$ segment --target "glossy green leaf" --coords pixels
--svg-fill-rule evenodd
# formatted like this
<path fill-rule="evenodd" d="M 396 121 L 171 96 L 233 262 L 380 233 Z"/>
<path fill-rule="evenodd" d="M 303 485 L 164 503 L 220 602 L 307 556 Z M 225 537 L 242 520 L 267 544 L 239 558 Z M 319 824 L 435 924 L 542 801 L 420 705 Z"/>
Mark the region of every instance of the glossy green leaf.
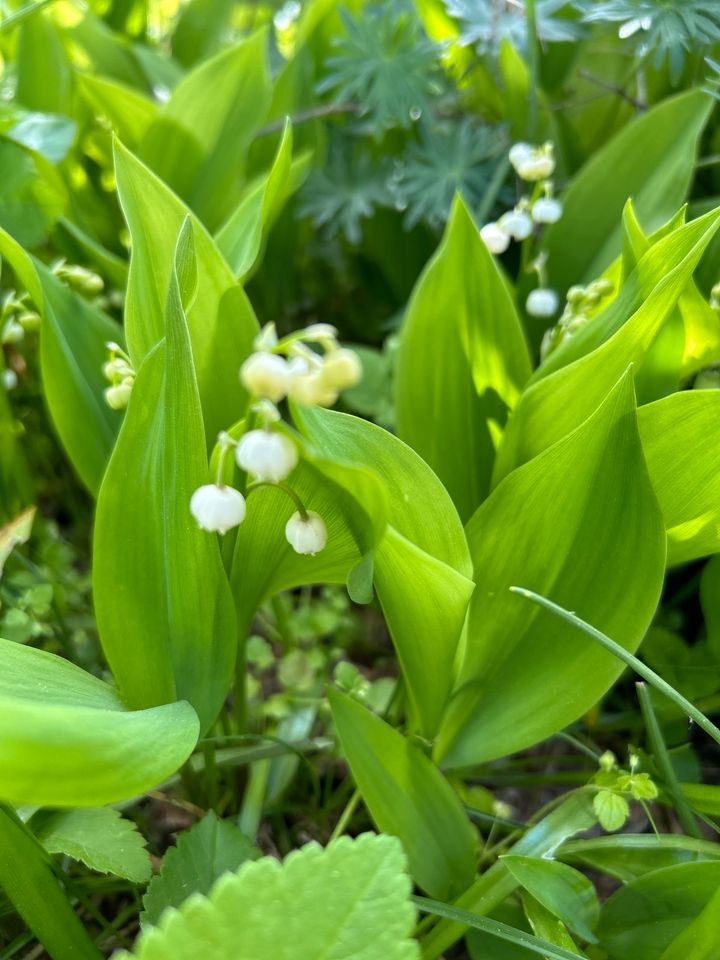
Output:
<path fill-rule="evenodd" d="M 559 919 L 538 900 L 525 890 L 521 894 L 521 900 L 525 914 L 529 921 L 536 936 L 543 938 L 554 945 L 573 952 L 581 956 L 585 956 L 578 949 L 565 924 Z"/>
<path fill-rule="evenodd" d="M 178 240 L 177 258 L 167 294 L 165 341 L 147 356 L 138 372 L 126 416 L 99 495 L 95 525 L 93 583 L 96 612 L 103 649 L 124 698 L 133 707 L 148 707 L 178 699 L 188 699 L 198 712 L 203 730 L 214 720 L 230 685 L 236 644 L 236 624 L 232 598 L 220 556 L 217 538 L 197 528 L 189 510 L 190 495 L 208 479 L 202 414 L 184 309 L 194 257 L 193 238 L 188 220 Z"/>
<path fill-rule="evenodd" d="M 601 947 L 616 960 L 658 960 L 676 937 L 692 923 L 705 908 L 717 891 L 720 880 L 720 860 L 707 862 L 684 863 L 654 871 L 628 883 L 610 897 L 604 906 L 597 932 Z"/>
<path fill-rule="evenodd" d="M 604 836 L 566 842 L 557 855 L 565 861 L 603 872 L 621 881 L 626 882 L 647 873 L 680 863 L 720 859 L 720 844 L 678 835 L 620 834 L 616 836 Z"/>
<path fill-rule="evenodd" d="M 691 806 L 701 812 L 707 813 L 713 816 L 720 816 L 720 785 L 690 783 L 686 783 L 682 785 L 683 792 Z"/>
<path fill-rule="evenodd" d="M 64 115 L 71 115 L 72 78 L 67 56 L 53 21 L 52 10 L 40 11 L 23 22 L 17 37 L 17 81 L 16 98 L 27 109 Z"/>
<path fill-rule="evenodd" d="M 105 118 L 111 125 L 113 130 L 126 146 L 132 149 L 136 149 L 158 114 L 158 107 L 155 102 L 138 90 L 109 78 L 86 73 L 77 75 L 78 89 L 96 115 Z"/>
<path fill-rule="evenodd" d="M 469 610 L 463 660 L 458 681 L 436 745 L 436 755 L 447 767 L 473 764 L 525 748 L 561 729 L 591 707 L 619 675 L 623 667 L 603 650 L 579 643 L 573 629 L 527 608 L 509 590 L 514 585 L 543 584 L 537 592 L 555 596 L 562 605 L 580 611 L 593 623 L 603 623 L 625 648 L 636 650 L 652 618 L 660 595 L 665 563 L 665 528 L 646 472 L 638 433 L 631 375 L 625 374 L 595 413 L 578 429 L 509 476 L 475 514 L 466 528 L 477 586 Z M 561 696 L 547 698 L 549 688 L 563 691 Z"/>
<path fill-rule="evenodd" d="M 187 203 L 210 230 L 216 229 L 239 198 L 239 183 L 251 138 L 266 116 L 270 103 L 270 87 L 266 32 L 262 30 L 202 63 L 185 76 L 148 130 L 139 149 L 139 157 Z"/>
<path fill-rule="evenodd" d="M 613 321 L 607 332 L 594 330 L 588 335 L 596 339 L 590 352 L 582 354 L 573 362 L 559 368 L 533 383 L 525 390 L 504 434 L 495 464 L 494 479 L 495 484 L 517 466 L 527 461 L 572 430 L 588 417 L 630 364 L 640 364 L 688 283 L 703 252 L 720 225 L 720 209 L 689 224 L 666 239 L 673 240 L 679 255 L 677 265 L 661 275 L 661 279 L 649 289 L 644 290 L 644 300 L 628 320 L 624 311 L 612 313 Z M 654 271 L 660 269 L 659 252 L 665 248 L 659 242 L 646 256 L 654 255 L 649 276 L 654 280 Z M 580 332 L 568 342 L 577 344 L 571 349 L 575 352 L 582 341 Z"/>
<path fill-rule="evenodd" d="M 418 944 L 410 938 L 416 914 L 409 898 L 410 885 L 400 844 L 393 838 L 365 834 L 355 839 L 343 836 L 323 849 L 314 842 L 290 854 L 282 864 L 270 856 L 243 865 L 237 873 L 223 875 L 214 885 L 208 897 L 195 896 L 140 937 L 132 954 L 117 953 L 117 960 L 127 960 L 131 956 L 146 960 L 194 960 L 201 955 L 206 960 L 256 960 L 267 957 L 294 957 L 300 960 L 372 960 L 419 960 Z"/>
<path fill-rule="evenodd" d="M 720 410 L 720 390 L 694 390 L 676 393 L 640 408 L 638 412 L 638 423 L 649 473 L 664 517 L 668 539 L 668 563 L 675 564 L 720 551 L 720 450 L 716 442 Z"/>
<path fill-rule="evenodd" d="M 603 148 L 593 156 L 574 179 L 563 197 L 564 216 L 547 230 L 544 246 L 548 254 L 549 284 L 563 290 L 575 283 L 587 282 L 599 276 L 621 250 L 621 214 L 627 199 L 632 197 L 639 218 L 648 230 L 653 230 L 669 219 L 685 199 L 691 180 L 697 143 L 712 108 L 712 98 L 698 90 L 692 90 L 663 101 L 623 129 Z"/>
<path fill-rule="evenodd" d="M 519 884 L 553 914 L 585 941 L 597 942 L 593 932 L 600 914 L 600 905 L 592 883 L 580 872 L 565 864 L 555 860 L 513 855 L 507 855 L 501 859 Z"/>
<path fill-rule="evenodd" d="M 216 243 L 236 276 L 241 280 L 251 273 L 257 262 L 267 233 L 288 199 L 300 186 L 308 174 L 310 155 L 306 153 L 293 162 L 292 157 L 293 134 L 291 125 L 288 119 L 271 168 L 268 172 L 249 185 L 238 205 L 216 234 Z"/>
<path fill-rule="evenodd" d="M 720 952 L 720 926 L 717 919 L 720 914 L 720 887 L 718 887 L 708 903 L 697 917 L 683 930 L 675 937 L 662 954 L 660 960 L 714 960 Z"/>
<path fill-rule="evenodd" d="M 708 646 L 716 658 L 720 659 L 720 556 L 716 555 L 706 564 L 701 574 L 699 596 L 706 629 Z"/>
<path fill-rule="evenodd" d="M 68 199 L 64 183 L 50 162 L 41 155 L 8 140 L 0 140 L 0 178 L 3 184 L 3 190 L 0 196 L 0 226 L 24 245 L 33 247 L 40 244 L 66 208 Z"/>
<path fill-rule="evenodd" d="M 39 261 L 32 258 L 7 234 L 0 230 L 0 252 L 7 259 L 26 288 L 43 319 L 40 343 L 40 355 L 44 394 L 53 424 L 72 464 L 80 478 L 91 493 L 96 494 L 112 449 L 121 417 L 105 403 L 103 393 L 108 384 L 102 373 L 102 365 L 107 359 L 106 341 L 121 339 L 121 330 L 107 315 L 66 286 Z"/>
<path fill-rule="evenodd" d="M 157 925 L 166 909 L 178 907 L 193 893 L 208 894 L 216 880 L 225 873 L 236 871 L 245 861 L 258 859 L 260 853 L 231 821 L 219 819 L 211 810 L 195 825 L 179 834 L 176 847 L 169 848 L 163 859 L 161 870 L 151 881 L 143 898 L 144 911 L 141 917 L 143 927 Z"/>
<path fill-rule="evenodd" d="M 31 829 L 44 848 L 51 854 L 61 854 L 82 862 L 92 870 L 125 878 L 135 883 L 146 883 L 151 877 L 151 864 L 143 836 L 139 832 L 135 824 L 110 807 L 63 811 L 42 811 L 32 818 Z"/>
<path fill-rule="evenodd" d="M 517 314 L 505 282 L 461 198 L 456 198 L 443 242 L 416 285 L 402 328 L 397 370 L 396 401 L 398 434 L 431 466 L 450 493 L 464 521 L 468 518 L 488 493 L 495 451 L 496 432 L 500 432 L 530 372 L 530 362 Z"/>
<path fill-rule="evenodd" d="M 54 960 L 99 960 L 102 956 L 72 908 L 53 871 L 48 856 L 11 809 L 0 805 L 0 884 L 23 919 Z"/>
<path fill-rule="evenodd" d="M 248 397 L 238 382 L 238 367 L 251 351 L 258 326 L 249 302 L 208 234 L 197 220 L 191 216 L 198 267 L 198 287 L 196 299 L 187 309 L 187 318 L 207 437 L 213 443 L 218 432 L 244 416 Z M 126 149 L 117 143 L 115 154 L 118 193 L 132 238 L 132 253 L 125 314 L 125 328 L 130 356 L 137 367 L 164 335 L 164 310 L 178 232 L 189 211 L 175 195 Z"/>
<path fill-rule="evenodd" d="M 179 703 L 142 711 L 128 711 L 113 688 L 65 660 L 45 652 L 3 640 L 0 646 L 0 758 L 3 773 L 0 794 L 7 801 L 58 807 L 99 806 L 135 796 L 163 781 L 186 760 L 197 740 L 198 720 L 188 703 Z"/>
<path fill-rule="evenodd" d="M 66 157 L 73 143 L 77 130 L 75 122 L 68 118 L 56 115 L 38 112 L 20 112 L 16 115 L 15 122 L 4 131 L 5 137 L 39 154 L 52 164 L 58 164 Z"/>
<path fill-rule="evenodd" d="M 469 886 L 474 877 L 476 836 L 457 796 L 447 781 L 420 749 L 357 701 L 335 690 L 329 690 L 329 696 L 333 717 L 343 751 L 364 801 L 379 829 L 400 838 L 408 858 L 410 873 L 418 885 L 433 897 L 444 900 L 457 895 Z"/>
<path fill-rule="evenodd" d="M 0 527 L 0 575 L 2 575 L 5 562 L 11 553 L 15 546 L 26 543 L 30 538 L 36 511 L 36 507 L 30 507 L 12 520 Z"/>

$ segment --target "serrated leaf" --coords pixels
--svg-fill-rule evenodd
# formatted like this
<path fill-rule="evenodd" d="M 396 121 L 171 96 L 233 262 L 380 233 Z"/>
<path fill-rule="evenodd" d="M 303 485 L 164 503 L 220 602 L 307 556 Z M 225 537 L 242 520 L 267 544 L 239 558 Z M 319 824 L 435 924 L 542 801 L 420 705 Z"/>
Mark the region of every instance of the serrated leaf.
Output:
<path fill-rule="evenodd" d="M 137 373 L 129 407 L 98 498 L 94 537 L 93 587 L 97 619 L 103 649 L 126 702 L 136 708 L 153 706 L 179 699 L 189 699 L 199 714 L 203 731 L 215 719 L 231 683 L 237 637 L 235 611 L 216 538 L 197 528 L 188 508 L 192 493 L 209 479 L 203 422 L 183 301 L 192 291 L 194 248 L 188 219 L 177 242 L 177 258 L 167 293 L 166 338 L 145 360 Z"/>
<path fill-rule="evenodd" d="M 610 831 L 618 830 L 625 824 L 630 812 L 627 800 L 620 795 L 610 790 L 602 790 L 597 793 L 593 800 L 593 808 L 603 829 Z"/>
<path fill-rule="evenodd" d="M 40 812 L 32 818 L 31 827 L 37 839 L 50 854 L 62 854 L 82 862 L 92 870 L 125 878 L 135 883 L 146 883 L 151 876 L 151 865 L 144 839 L 133 822 L 125 818 L 115 809 L 105 807 L 57 812 Z"/>
<path fill-rule="evenodd" d="M 465 766 L 521 750 L 563 728 L 591 707 L 622 672 L 623 665 L 593 644 L 579 645 L 573 629 L 523 608 L 509 588 L 529 580 L 543 583 L 538 593 L 553 592 L 565 598 L 562 607 L 588 611 L 589 620 L 603 621 L 626 648 L 636 650 L 652 618 L 660 595 L 665 565 L 665 527 L 645 468 L 637 425 L 631 375 L 626 373 L 591 417 L 575 431 L 506 478 L 478 510 L 466 528 L 477 586 L 469 607 L 463 662 L 435 747 L 437 757 L 446 766 Z"/>
<path fill-rule="evenodd" d="M 248 860 L 256 860 L 261 853 L 234 824 L 227 820 L 220 820 L 212 810 L 192 827 L 179 833 L 176 847 L 169 848 L 164 857 L 160 872 L 151 881 L 143 898 L 144 913 L 140 916 L 143 927 L 157 925 L 165 911 L 172 907 L 178 907 L 193 893 L 208 894 L 216 880 L 226 872 L 234 872 Z"/>
<path fill-rule="evenodd" d="M 160 925 L 142 934 L 132 954 L 141 960 L 198 960 L 257 960 L 268 957 L 287 957 L 296 960 L 375 960 L 419 960 L 419 947 L 410 937 L 416 914 L 409 900 L 410 886 L 400 845 L 396 839 L 365 834 L 354 840 L 344 836 L 324 849 L 314 843 L 290 854 L 282 864 L 269 857 L 243 865 L 236 874 L 227 874 L 219 879 L 207 897 L 196 896 L 166 916 Z M 121 953 L 116 960 L 128 960 L 131 954 Z"/>
<path fill-rule="evenodd" d="M 0 797 L 16 804 L 30 803 L 50 807 L 95 807 L 136 796 L 161 782 L 177 770 L 190 754 L 198 738 L 198 717 L 186 702 L 177 703 L 142 711 L 129 711 L 112 687 L 58 656 L 0 639 L 0 766 L 3 772 Z"/>

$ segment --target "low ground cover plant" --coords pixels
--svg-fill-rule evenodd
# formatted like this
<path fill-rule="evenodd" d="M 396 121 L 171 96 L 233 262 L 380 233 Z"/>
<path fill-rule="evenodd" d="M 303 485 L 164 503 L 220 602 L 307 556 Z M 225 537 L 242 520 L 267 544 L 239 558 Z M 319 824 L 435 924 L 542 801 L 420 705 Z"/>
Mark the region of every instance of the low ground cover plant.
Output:
<path fill-rule="evenodd" d="M 663 0 L 311 1 L 265 3 L 39 0 L 2 6 L 0 133 L 0 827 L 0 957 L 296 960 L 510 960 L 535 955 L 563 960 L 706 960 L 719 955 L 720 455 L 719 13 L 714 2 Z"/>

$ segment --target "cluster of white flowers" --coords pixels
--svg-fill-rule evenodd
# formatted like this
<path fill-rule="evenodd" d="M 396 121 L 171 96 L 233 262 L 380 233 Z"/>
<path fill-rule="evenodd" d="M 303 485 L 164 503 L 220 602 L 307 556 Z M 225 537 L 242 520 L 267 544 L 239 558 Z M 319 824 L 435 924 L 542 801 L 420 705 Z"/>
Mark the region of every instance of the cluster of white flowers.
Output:
<path fill-rule="evenodd" d="M 277 426 L 280 416 L 276 404 L 288 397 L 301 403 L 327 406 L 336 401 L 339 391 L 357 383 L 361 375 L 360 360 L 354 352 L 338 345 L 336 329 L 326 324 L 314 324 L 279 341 L 272 323 L 263 329 L 254 344 L 255 351 L 242 365 L 239 378 L 253 398 L 245 431 L 237 442 L 227 433 L 220 433 L 216 483 L 200 486 L 190 500 L 190 511 L 201 529 L 222 534 L 242 523 L 246 515 L 246 499 L 240 491 L 224 483 L 224 462 L 228 450 L 234 448 L 236 465 L 254 480 L 246 489 L 247 496 L 258 487 L 272 485 L 283 491 L 298 508 L 286 523 L 285 537 L 298 554 L 315 555 L 327 544 L 327 530 L 324 520 L 315 512 L 307 509 L 295 491 L 285 482 L 297 465 L 299 457 L 297 446 L 291 437 Z M 318 345 L 322 353 L 312 349 L 308 344 Z M 253 419 L 262 421 L 258 427 L 251 423 Z"/>
<path fill-rule="evenodd" d="M 121 410 L 127 408 L 135 378 L 135 373 L 128 355 L 117 343 L 111 341 L 106 343 L 109 354 L 109 359 L 103 366 L 103 372 L 110 385 L 104 392 L 106 402 L 113 410 Z"/>
<path fill-rule="evenodd" d="M 509 247 L 511 240 L 521 242 L 530 238 L 536 227 L 557 222 L 562 215 L 562 203 L 553 196 L 554 186 L 551 177 L 555 169 L 555 161 L 551 142 L 537 148 L 522 142 L 513 145 L 509 152 L 509 160 L 520 180 L 533 185 L 532 193 L 521 197 L 513 209 L 506 212 L 494 222 L 485 224 L 480 231 L 480 236 L 492 254 L 503 254 Z M 540 317 L 551 317 L 558 311 L 559 299 L 555 291 L 542 285 L 530 293 L 526 302 L 526 309 L 530 315 Z"/>
<path fill-rule="evenodd" d="M 5 390 L 13 390 L 18 384 L 18 371 L 25 370 L 25 362 L 19 354 L 19 347 L 27 333 L 34 332 L 39 328 L 41 321 L 40 315 L 29 307 L 27 302 L 29 298 L 29 293 L 16 294 L 15 290 L 9 290 L 4 296 L 0 305 L 0 347 L 7 347 L 13 365 L 3 369 L 0 379 Z"/>
<path fill-rule="evenodd" d="M 613 285 L 609 280 L 602 278 L 592 282 L 586 287 L 575 285 L 568 290 L 566 304 L 562 314 L 557 324 L 546 331 L 541 344 L 541 355 L 543 359 L 586 323 L 590 315 L 601 303 L 603 299 L 613 293 L 614 289 Z"/>

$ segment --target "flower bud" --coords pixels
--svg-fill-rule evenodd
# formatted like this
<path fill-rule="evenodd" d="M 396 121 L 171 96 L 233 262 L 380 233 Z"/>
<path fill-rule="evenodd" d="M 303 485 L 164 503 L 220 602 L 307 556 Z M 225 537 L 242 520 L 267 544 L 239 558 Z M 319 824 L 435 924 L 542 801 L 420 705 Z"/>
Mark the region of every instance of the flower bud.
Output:
<path fill-rule="evenodd" d="M 513 145 L 510 150 L 508 156 L 509 160 L 513 167 L 517 169 L 520 164 L 534 155 L 534 148 L 530 145 L 524 142 L 520 142 Z"/>
<path fill-rule="evenodd" d="M 529 315 L 539 317 L 551 317 L 557 312 L 559 305 L 559 297 L 555 290 L 547 288 L 537 288 L 529 294 L 526 303 L 526 308 Z"/>
<path fill-rule="evenodd" d="M 526 212 L 519 210 L 512 210 L 502 216 L 498 222 L 499 227 L 510 235 L 514 240 L 519 241 L 524 240 L 531 235 L 533 228 L 533 222 L 530 216 Z"/>
<path fill-rule="evenodd" d="M 11 319 L 6 324 L 2 333 L 2 343 L 7 344 L 17 344 L 23 340 L 25 332 L 22 326 L 15 320 Z"/>
<path fill-rule="evenodd" d="M 9 391 L 17 387 L 18 381 L 18 377 L 14 370 L 10 369 L 4 369 L 0 378 L 5 390 Z"/>
<path fill-rule="evenodd" d="M 290 375 L 289 396 L 296 401 L 305 405 L 331 406 L 337 399 L 338 394 L 336 389 L 324 381 L 324 363 L 318 359 L 313 365 L 304 356 L 295 356 L 289 362 Z"/>
<path fill-rule="evenodd" d="M 240 378 L 242 383 L 251 394 L 269 399 L 274 402 L 280 401 L 287 394 L 289 382 L 289 374 L 288 365 L 284 357 L 262 351 L 251 355 L 242 365 L 240 371 Z"/>
<path fill-rule="evenodd" d="M 102 369 L 106 379 L 113 381 L 118 378 L 134 377 L 135 372 L 127 361 L 120 357 L 117 357 L 104 364 Z"/>
<path fill-rule="evenodd" d="M 207 531 L 223 534 L 228 530 L 242 523 L 246 514 L 246 505 L 245 500 L 241 493 L 232 487 L 208 484 L 197 488 L 190 499 L 190 510 L 200 528 Z"/>
<path fill-rule="evenodd" d="M 27 332 L 33 332 L 39 330 L 41 323 L 41 317 L 36 311 L 30 310 L 25 310 L 17 316 L 17 321 L 23 328 Z"/>
<path fill-rule="evenodd" d="M 557 222 L 562 215 L 562 205 L 560 201 L 556 199 L 547 197 L 538 199 L 533 205 L 532 210 L 532 216 L 536 223 L 547 224 L 551 224 Z"/>
<path fill-rule="evenodd" d="M 326 354 L 320 373 L 322 382 L 332 390 L 342 390 L 353 386 L 359 382 L 362 376 L 362 366 L 358 355 L 352 350 L 345 348 L 338 348 Z"/>
<path fill-rule="evenodd" d="M 132 383 L 127 379 L 120 384 L 107 388 L 104 392 L 105 399 L 108 405 L 114 410 L 122 410 L 126 408 L 128 404 L 132 390 Z"/>
<path fill-rule="evenodd" d="M 263 429 L 249 431 L 239 440 L 235 453 L 238 466 L 262 482 L 279 483 L 291 473 L 298 461 L 298 453 L 294 442 L 284 434 Z"/>
<path fill-rule="evenodd" d="M 481 228 L 480 233 L 481 238 L 490 252 L 494 254 L 501 254 L 507 250 L 510 240 L 510 236 L 502 227 L 499 223 L 488 223 Z"/>
<path fill-rule="evenodd" d="M 539 154 L 525 159 L 516 166 L 518 176 L 523 180 L 533 182 L 544 180 L 551 176 L 555 168 L 555 162 L 552 156 L 545 154 Z"/>
<path fill-rule="evenodd" d="M 296 553 L 307 555 L 314 555 L 325 548 L 327 541 L 327 529 L 323 520 L 315 511 L 308 511 L 307 518 L 303 518 L 299 512 L 295 512 L 287 522 L 285 530 L 286 538 Z"/>

